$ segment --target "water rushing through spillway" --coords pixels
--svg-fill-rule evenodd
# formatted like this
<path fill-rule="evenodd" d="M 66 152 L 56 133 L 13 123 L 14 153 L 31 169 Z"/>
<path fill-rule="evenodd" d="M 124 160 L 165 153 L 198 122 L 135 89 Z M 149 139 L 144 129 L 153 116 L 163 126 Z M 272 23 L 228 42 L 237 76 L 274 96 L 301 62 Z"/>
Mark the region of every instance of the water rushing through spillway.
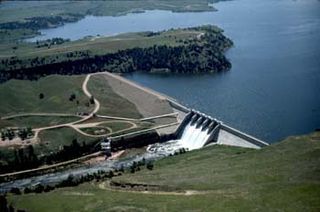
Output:
<path fill-rule="evenodd" d="M 203 131 L 201 126 L 197 128 L 196 124 L 192 125 L 190 122 L 186 127 L 183 133 L 181 138 L 178 141 L 179 144 L 183 147 L 189 150 L 199 149 L 200 148 L 204 146 L 207 140 L 207 139 L 210 135 L 208 131 L 208 129 L 204 130 Z"/>
<path fill-rule="evenodd" d="M 201 148 L 207 144 L 211 140 L 212 140 L 217 128 L 219 124 L 214 120 L 210 117 L 203 116 L 197 113 L 191 113 L 185 119 L 184 123 L 180 124 L 185 127 L 181 128 L 179 133 L 178 131 L 178 139 L 170 141 L 165 143 L 150 145 L 148 149 L 151 152 L 162 152 L 167 154 L 171 154 L 183 148 L 183 149 L 188 150 L 192 150 Z"/>

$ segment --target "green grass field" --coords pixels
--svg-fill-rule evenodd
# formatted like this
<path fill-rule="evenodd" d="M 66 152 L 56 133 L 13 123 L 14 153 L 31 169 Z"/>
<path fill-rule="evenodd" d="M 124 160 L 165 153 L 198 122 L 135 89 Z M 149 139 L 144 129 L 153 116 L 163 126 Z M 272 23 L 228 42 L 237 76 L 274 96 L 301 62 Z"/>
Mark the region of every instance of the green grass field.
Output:
<path fill-rule="evenodd" d="M 88 112 L 92 110 L 93 106 L 91 104 L 88 108 L 85 104 L 90 100 L 83 92 L 81 87 L 85 77 L 84 75 L 80 76 L 60 76 L 54 75 L 52 76 L 45 77 L 36 81 L 18 80 L 13 80 L 0 84 L 0 97 L 1 101 L 0 108 L 0 116 L 14 115 L 20 113 L 66 113 L 75 114 L 78 112 Z M 76 94 L 76 100 L 72 101 L 68 101 L 71 94 Z M 44 99 L 39 98 L 40 93 L 44 93 Z M 80 101 L 78 105 L 76 101 Z"/>
<path fill-rule="evenodd" d="M 64 145 L 69 146 L 71 145 L 73 140 L 77 138 L 77 142 L 81 145 L 84 142 L 88 144 L 92 142 L 98 140 L 95 138 L 93 138 L 85 136 L 70 128 L 65 127 L 63 128 L 48 130 L 44 131 L 39 134 L 40 140 L 41 140 L 39 144 L 35 144 L 34 147 L 38 155 L 43 154 L 48 154 L 48 153 L 57 151 Z"/>
<path fill-rule="evenodd" d="M 86 133 L 93 135 L 106 134 L 112 133 L 109 135 L 115 136 L 124 134 L 134 132 L 141 130 L 148 129 L 155 126 L 155 124 L 150 122 L 141 122 L 137 121 L 127 122 L 116 121 L 112 121 L 110 122 L 102 123 L 95 127 L 89 128 L 82 128 L 80 129 Z M 105 130 L 100 133 L 99 130 L 103 130 L 101 129 Z"/>
<path fill-rule="evenodd" d="M 99 126 L 111 128 L 113 132 L 114 132 L 125 129 L 132 127 L 132 124 L 125 122 L 119 122 L 115 121 L 113 122 L 103 123 L 97 126 L 101 127 Z"/>
<path fill-rule="evenodd" d="M 81 132 L 82 131 L 88 134 L 93 135 L 104 135 L 110 133 L 110 130 L 106 128 L 102 127 L 91 127 L 89 128 L 81 128 Z"/>
<path fill-rule="evenodd" d="M 0 129 L 4 127 L 26 127 L 37 128 L 45 126 L 51 126 L 66 123 L 73 122 L 80 119 L 79 117 L 66 117 L 60 116 L 62 117 L 50 116 L 31 116 L 27 117 L 19 117 L 13 118 L 9 120 L 1 120 L 0 118 Z"/>
<path fill-rule="evenodd" d="M 146 33 L 127 33 L 109 37 L 99 37 L 85 38 L 81 40 L 67 42 L 51 46 L 51 48 L 46 47 L 42 47 L 38 48 L 35 43 L 19 43 L 19 46 L 15 43 L 8 43 L 0 44 L 0 48 L 1 52 L 0 58 L 7 58 L 12 56 L 16 56 L 23 59 L 28 58 L 40 57 L 47 56 L 54 56 L 75 51 L 89 51 L 93 54 L 101 55 L 102 54 L 113 53 L 120 50 L 137 47 L 143 48 L 148 47 L 155 45 L 167 45 L 172 46 L 180 44 L 182 43 L 177 42 L 181 39 L 195 38 L 199 33 L 199 31 L 193 30 L 184 30 L 174 29 L 157 35 L 151 36 L 146 36 Z M 16 49 L 12 49 L 13 47 L 17 47 Z"/>
<path fill-rule="evenodd" d="M 77 14 L 86 15 L 88 14 L 100 16 L 115 16 L 124 15 L 128 13 L 137 11 L 159 9 L 163 10 L 178 11 L 210 11 L 214 9 L 208 6 L 208 0 L 181 0 L 177 1 L 159 0 L 137 0 L 131 1 L 125 0 L 127 1 L 82 1 L 78 2 L 60 1 L 54 1 L 20 2 L 13 4 L 9 7 L 4 6 L 0 8 L 0 23 L 15 21 L 21 21 L 26 18 L 48 16 L 48 15 L 55 16 L 62 16 L 65 14 Z"/>
<path fill-rule="evenodd" d="M 261 150 L 252 150 L 240 148 L 220 146 L 214 146 L 161 160 L 156 162 L 152 171 L 144 169 L 134 174 L 127 173 L 111 180 L 119 182 L 140 183 L 158 185 L 159 189 L 158 193 L 146 193 L 123 190 L 118 190 L 102 187 L 100 182 L 88 183 L 72 188 L 65 188 L 42 194 L 30 194 L 19 196 L 9 196 L 10 201 L 15 207 L 32 211 L 320 211 L 320 133 L 318 132 L 307 136 L 291 137 L 280 143 L 265 148 Z M 175 190 L 178 192 L 160 193 L 161 190 Z M 187 195 L 182 195 L 182 192 L 187 190 L 192 191 Z"/>

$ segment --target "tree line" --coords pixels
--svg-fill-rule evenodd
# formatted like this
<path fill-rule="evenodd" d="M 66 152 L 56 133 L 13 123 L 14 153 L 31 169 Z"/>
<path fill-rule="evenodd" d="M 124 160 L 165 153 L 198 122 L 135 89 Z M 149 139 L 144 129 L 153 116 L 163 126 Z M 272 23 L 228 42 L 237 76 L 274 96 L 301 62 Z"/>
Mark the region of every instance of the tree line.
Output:
<path fill-rule="evenodd" d="M 93 143 L 88 144 L 84 142 L 81 145 L 75 138 L 70 145 L 64 145 L 61 150 L 47 154 L 39 156 L 39 155 L 31 144 L 26 147 L 12 150 L 13 152 L 13 158 L 9 159 L 7 155 L 0 156 L 0 174 L 36 168 L 40 166 L 45 164 L 49 165 L 65 161 L 74 159 L 93 152 L 97 151 L 95 146 L 96 142 L 91 142 Z M 1 162 L 1 160 L 4 161 L 6 162 Z"/>
<path fill-rule="evenodd" d="M 29 127 L 25 128 L 11 129 L 12 128 L 2 129 L 0 131 L 0 139 L 3 141 L 7 139 L 10 141 L 11 140 L 15 137 L 17 136 L 22 140 L 24 140 L 33 136 L 34 134 L 31 128 Z"/>
<path fill-rule="evenodd" d="M 16 29 L 28 29 L 37 30 L 45 28 L 50 28 L 62 25 L 67 22 L 75 22 L 79 20 L 85 16 L 78 14 L 74 14 L 68 13 L 70 14 L 66 14 L 63 16 L 47 16 L 35 17 L 27 18 L 26 17 L 24 21 L 18 21 L 1 23 L 0 26 L 1 29 L 13 30 Z"/>
<path fill-rule="evenodd" d="M 198 42 L 197 39 L 187 45 L 172 46 L 162 45 L 156 45 L 146 48 L 141 48 L 137 47 L 103 55 L 88 56 L 80 59 L 75 58 L 59 62 L 48 63 L 44 58 L 38 59 L 34 61 L 26 68 L 22 67 L 17 69 L 7 70 L 0 71 L 0 83 L 13 78 L 18 79 L 25 79 L 34 80 L 46 75 L 57 74 L 65 75 L 82 74 L 97 72 L 102 71 L 107 71 L 119 73 L 125 73 L 139 71 L 152 72 L 158 70 L 167 70 L 174 73 L 197 73 L 218 72 L 230 69 L 232 65 L 224 55 L 224 51 L 232 45 L 232 41 L 227 38 L 220 32 L 207 31 L 205 34 L 202 42 Z"/>

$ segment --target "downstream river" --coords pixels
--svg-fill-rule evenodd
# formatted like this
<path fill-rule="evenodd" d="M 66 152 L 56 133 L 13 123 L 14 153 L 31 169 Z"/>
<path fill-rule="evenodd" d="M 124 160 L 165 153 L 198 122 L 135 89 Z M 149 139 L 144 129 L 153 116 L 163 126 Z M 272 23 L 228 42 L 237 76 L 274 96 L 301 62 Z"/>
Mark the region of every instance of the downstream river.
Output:
<path fill-rule="evenodd" d="M 186 13 L 173 13 L 169 11 L 154 10 L 138 14 L 130 14 L 118 17 L 98 17 L 88 16 L 76 23 L 72 23 L 53 29 L 42 30 L 43 36 L 33 38 L 33 40 L 60 37 L 78 39 L 88 35 L 112 35 L 129 31 L 160 30 L 178 27 L 195 26 L 208 23 L 217 25 L 225 30 L 225 34 L 234 41 L 235 46 L 227 52 L 227 57 L 231 60 L 233 67 L 230 72 L 212 75 L 153 75 L 138 73 L 125 76 L 130 79 L 171 96 L 188 106 L 209 114 L 236 128 L 255 136 L 270 143 L 276 142 L 290 135 L 307 133 L 320 127 L 320 0 L 235 0 L 221 2 L 214 5 L 219 12 Z"/>

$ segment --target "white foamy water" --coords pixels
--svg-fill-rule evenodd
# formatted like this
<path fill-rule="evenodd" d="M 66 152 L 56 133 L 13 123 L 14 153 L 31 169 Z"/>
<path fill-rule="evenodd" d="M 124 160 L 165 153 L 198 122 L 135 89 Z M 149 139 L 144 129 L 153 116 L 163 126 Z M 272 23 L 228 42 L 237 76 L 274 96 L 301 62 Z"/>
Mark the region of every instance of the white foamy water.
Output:
<path fill-rule="evenodd" d="M 216 125 L 215 121 L 210 124 L 209 125 L 210 120 L 201 116 L 195 119 L 194 121 L 195 117 L 191 120 L 190 121 L 185 127 L 180 138 L 179 139 L 170 141 L 165 143 L 155 144 L 149 146 L 148 151 L 158 153 L 169 154 L 173 154 L 183 148 L 188 151 L 202 148 L 208 141 L 213 132 L 213 129 Z M 202 120 L 205 119 L 204 121 Z"/>

